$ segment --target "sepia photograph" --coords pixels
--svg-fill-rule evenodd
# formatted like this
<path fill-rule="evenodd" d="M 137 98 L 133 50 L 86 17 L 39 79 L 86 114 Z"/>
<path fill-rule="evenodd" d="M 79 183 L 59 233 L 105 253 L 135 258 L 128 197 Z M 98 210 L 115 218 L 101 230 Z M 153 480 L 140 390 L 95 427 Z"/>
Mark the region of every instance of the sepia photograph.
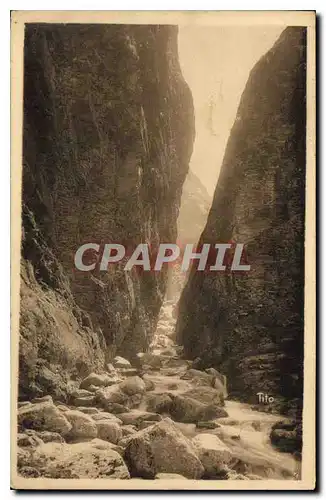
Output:
<path fill-rule="evenodd" d="M 315 479 L 315 11 L 220 12 L 16 11 L 11 13 L 11 281 L 11 485 L 12 489 L 184 490 L 314 490 Z"/>

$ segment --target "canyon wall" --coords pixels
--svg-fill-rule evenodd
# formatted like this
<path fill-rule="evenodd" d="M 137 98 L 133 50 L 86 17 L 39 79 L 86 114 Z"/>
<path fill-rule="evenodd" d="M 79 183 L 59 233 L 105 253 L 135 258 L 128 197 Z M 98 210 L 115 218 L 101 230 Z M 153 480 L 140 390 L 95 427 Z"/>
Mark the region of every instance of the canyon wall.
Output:
<path fill-rule="evenodd" d="M 130 358 L 140 351 L 146 350 L 152 338 L 166 287 L 166 272 L 123 272 L 123 264 L 110 267 L 108 271 L 81 272 L 74 268 L 74 255 L 81 243 L 121 243 L 131 250 L 139 243 L 151 243 L 153 250 L 161 242 L 176 241 L 176 226 L 183 183 L 186 176 L 194 137 L 194 118 L 191 94 L 181 74 L 177 48 L 177 28 L 172 26 L 106 25 L 74 25 L 28 24 L 25 31 L 24 84 L 23 204 L 20 341 L 20 397 L 50 393 L 64 395 L 68 378 L 83 376 L 92 369 L 100 370 L 117 352 Z"/>
<path fill-rule="evenodd" d="M 198 272 L 193 268 L 179 303 L 179 315 L 176 333 L 180 343 L 184 344 L 186 356 L 197 360 L 199 366 L 214 366 L 228 375 L 229 394 L 245 401 L 257 402 L 256 392 L 261 391 L 275 397 L 280 403 L 285 413 L 291 405 L 300 408 L 302 393 L 304 293 L 304 219 L 305 197 L 305 138 L 306 30 L 300 27 L 289 27 L 282 34 L 270 51 L 260 59 L 251 72 L 241 99 L 234 125 L 231 131 L 207 224 L 199 243 L 235 242 L 244 243 L 248 262 L 251 266 L 250 272 L 235 273 L 225 272 Z"/>

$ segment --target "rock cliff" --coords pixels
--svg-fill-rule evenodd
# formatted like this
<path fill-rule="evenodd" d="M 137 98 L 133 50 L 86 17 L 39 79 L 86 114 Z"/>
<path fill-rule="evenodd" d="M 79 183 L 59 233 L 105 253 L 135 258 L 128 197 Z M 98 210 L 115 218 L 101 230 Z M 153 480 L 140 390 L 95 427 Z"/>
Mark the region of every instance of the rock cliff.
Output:
<path fill-rule="evenodd" d="M 290 27 L 285 30 L 272 48 L 253 68 L 241 99 L 235 122 L 228 142 L 220 176 L 206 226 L 201 238 L 200 243 L 225 243 L 231 240 L 244 244 L 251 271 L 246 273 L 198 272 L 193 268 L 189 279 L 181 297 L 177 327 L 177 339 L 185 346 L 186 355 L 192 358 L 200 357 L 199 365 L 214 366 L 227 375 L 230 394 L 246 401 L 257 402 L 256 393 L 260 391 L 269 394 L 282 402 L 284 411 L 302 397 L 304 291 L 305 130 L 306 33 L 304 28 Z"/>
<path fill-rule="evenodd" d="M 138 243 L 150 243 L 154 248 L 161 242 L 173 242 L 176 238 L 176 226 L 183 183 L 187 173 L 194 135 L 194 120 L 191 94 L 181 74 L 177 53 L 177 28 L 172 26 L 104 25 L 70 25 L 28 24 L 25 31 L 24 80 L 23 209 L 20 344 L 20 396 L 25 397 L 49 392 L 63 396 L 68 378 L 85 376 L 91 369 L 99 369 L 117 353 L 130 357 L 148 346 L 154 332 L 167 281 L 166 272 L 124 272 L 122 266 L 117 265 L 104 272 L 98 271 L 84 272 L 74 269 L 74 254 L 82 243 L 119 243 L 133 249 Z"/>

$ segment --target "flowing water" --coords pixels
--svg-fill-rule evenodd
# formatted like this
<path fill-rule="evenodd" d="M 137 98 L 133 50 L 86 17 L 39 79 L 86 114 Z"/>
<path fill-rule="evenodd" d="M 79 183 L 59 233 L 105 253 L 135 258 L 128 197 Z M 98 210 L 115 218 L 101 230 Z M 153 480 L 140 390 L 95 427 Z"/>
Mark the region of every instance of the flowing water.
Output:
<path fill-rule="evenodd" d="M 190 438 L 201 432 L 216 434 L 232 451 L 234 459 L 231 467 L 239 474 L 239 478 L 262 479 L 300 479 L 300 462 L 296 460 L 292 454 L 280 452 L 271 445 L 269 435 L 273 424 L 283 419 L 282 415 L 271 414 L 254 410 L 247 404 L 231 400 L 225 400 L 225 408 L 229 417 L 216 419 L 219 427 L 215 429 L 198 429 L 195 424 L 176 423 L 182 432 Z M 153 353 L 168 355 L 170 348 L 173 361 L 169 363 L 169 367 L 150 372 L 145 376 L 154 382 L 155 386 L 154 392 L 180 394 L 191 389 L 193 386 L 190 380 L 185 380 L 181 378 L 189 366 L 189 362 L 176 355 L 178 349 L 171 337 L 174 331 L 175 321 L 173 314 L 174 305 L 172 301 L 167 301 L 162 308 L 155 337 L 151 347 Z"/>

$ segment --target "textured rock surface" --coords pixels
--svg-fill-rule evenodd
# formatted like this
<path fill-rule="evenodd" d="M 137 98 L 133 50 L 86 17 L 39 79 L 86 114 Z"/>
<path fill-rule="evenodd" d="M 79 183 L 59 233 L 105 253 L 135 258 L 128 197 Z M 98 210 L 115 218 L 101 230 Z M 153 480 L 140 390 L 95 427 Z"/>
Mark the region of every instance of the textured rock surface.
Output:
<path fill-rule="evenodd" d="M 125 244 L 131 250 L 140 242 L 148 242 L 154 247 L 160 242 L 173 242 L 176 237 L 176 224 L 183 182 L 187 173 L 194 133 L 194 122 L 191 95 L 179 69 L 177 46 L 177 28 L 168 26 L 106 25 L 38 25 L 28 24 L 25 34 L 23 217 L 20 362 L 20 397 L 25 398 L 50 392 L 64 400 L 68 376 L 83 378 L 93 371 L 97 372 L 118 353 L 128 358 L 147 348 L 153 334 L 166 286 L 166 272 L 152 273 L 125 272 L 119 264 L 106 273 L 96 270 L 86 273 L 74 269 L 74 255 L 79 246 L 85 242 Z"/>
<path fill-rule="evenodd" d="M 180 302 L 177 330 L 177 338 L 184 346 L 187 357 L 194 358 L 200 355 L 206 367 L 213 366 L 227 374 L 229 391 L 233 397 L 255 401 L 258 390 L 289 400 L 302 397 L 303 324 L 303 299 L 305 139 L 305 28 L 289 27 L 282 34 L 274 46 L 253 68 L 241 99 L 236 119 L 230 136 L 212 206 L 200 243 L 235 242 L 244 243 L 251 271 L 247 273 L 213 272 L 197 272 L 193 269 Z"/>
<path fill-rule="evenodd" d="M 216 478 L 220 472 L 232 459 L 232 453 L 228 448 L 215 434 L 204 433 L 196 436 L 192 441 L 193 445 L 195 446 L 198 456 L 202 463 L 205 469 L 205 478 Z"/>
<path fill-rule="evenodd" d="M 43 431 L 57 432 L 64 435 L 68 433 L 72 427 L 72 426 L 67 419 L 64 414 L 59 411 L 51 402 L 47 401 L 42 403 L 33 404 L 23 407 L 18 410 L 18 423 L 21 428 L 26 429 L 31 429 Z"/>
<path fill-rule="evenodd" d="M 170 419 L 164 419 L 162 422 L 158 423 L 131 436 L 125 451 L 125 459 L 128 464 L 131 475 L 134 475 L 149 479 L 154 478 L 157 473 L 163 472 L 180 474 L 188 478 L 199 479 L 203 472 L 203 467 L 196 454 L 194 448 L 189 440 L 183 436 Z"/>
<path fill-rule="evenodd" d="M 30 457 L 29 464 L 41 475 L 50 478 L 75 479 L 109 478 L 124 479 L 129 479 L 129 475 L 128 470 L 121 456 L 111 448 L 109 443 L 96 439 L 90 442 L 73 444 L 49 443 L 39 446 Z M 19 473 L 25 474 L 24 470 Z"/>

